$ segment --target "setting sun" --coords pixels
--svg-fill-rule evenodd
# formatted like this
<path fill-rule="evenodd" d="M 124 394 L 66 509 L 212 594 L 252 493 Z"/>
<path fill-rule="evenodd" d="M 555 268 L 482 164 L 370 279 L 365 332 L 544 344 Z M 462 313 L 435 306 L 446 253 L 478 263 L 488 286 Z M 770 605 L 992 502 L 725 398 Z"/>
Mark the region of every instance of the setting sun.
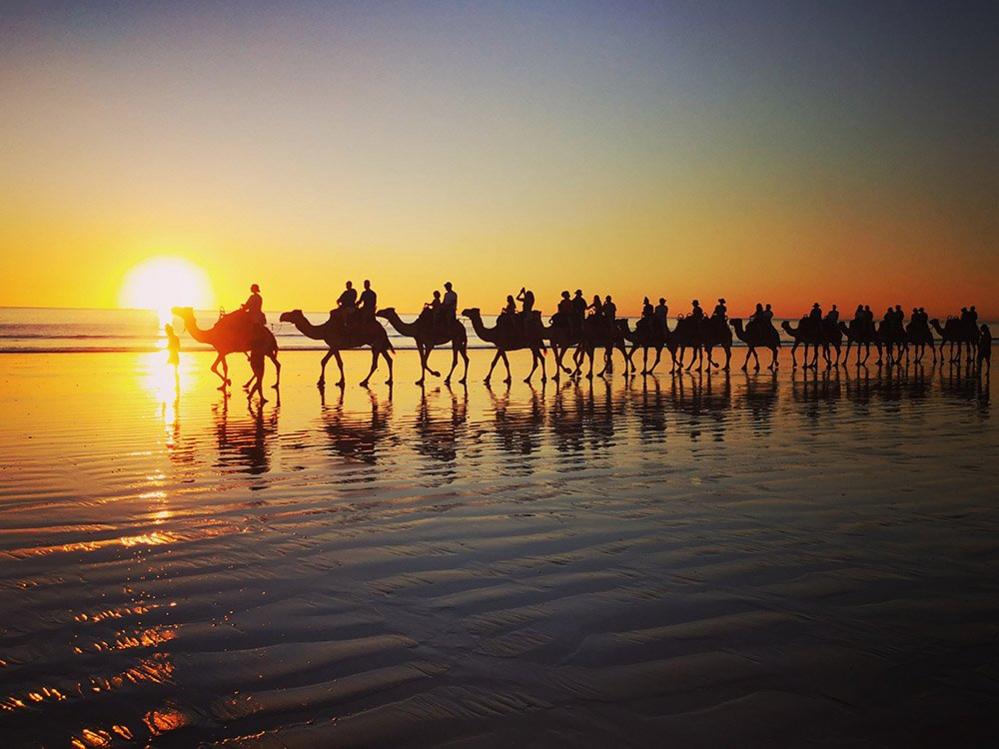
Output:
<path fill-rule="evenodd" d="M 148 260 L 132 268 L 125 276 L 122 287 L 120 301 L 122 307 L 153 309 L 165 320 L 170 318 L 170 308 L 174 306 L 187 306 L 203 309 L 214 303 L 211 285 L 205 272 L 197 266 L 183 259 L 172 257 L 156 257 Z"/>

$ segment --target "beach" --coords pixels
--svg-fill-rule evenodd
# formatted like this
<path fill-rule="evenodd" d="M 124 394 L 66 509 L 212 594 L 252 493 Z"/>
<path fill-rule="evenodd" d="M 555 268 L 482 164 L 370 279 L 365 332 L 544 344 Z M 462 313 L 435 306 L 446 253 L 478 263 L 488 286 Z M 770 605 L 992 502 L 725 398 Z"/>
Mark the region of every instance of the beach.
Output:
<path fill-rule="evenodd" d="M 995 506 L 999 437 L 991 412 L 993 385 L 951 365 L 795 371 L 784 348 L 779 373 L 739 371 L 744 351 L 734 353 L 732 372 L 710 371 L 624 379 L 620 359 L 607 379 L 522 384 L 530 354 L 511 355 L 514 383 L 481 384 L 491 353 L 473 350 L 468 385 L 416 387 L 417 353 L 400 350 L 392 388 L 383 365 L 364 389 L 370 353 L 345 352 L 348 386 L 317 391 L 320 352 L 284 351 L 280 393 L 268 367 L 265 405 L 248 405 L 238 386 L 250 375 L 243 356 L 230 356 L 235 386 L 229 399 L 217 391 L 209 353 L 184 351 L 176 380 L 163 352 L 3 354 L 0 435 L 0 713 L 6 746 L 365 746 L 562 746 L 983 745 L 999 726 L 999 517 Z M 450 352 L 438 351 L 434 366 L 449 364 Z"/>

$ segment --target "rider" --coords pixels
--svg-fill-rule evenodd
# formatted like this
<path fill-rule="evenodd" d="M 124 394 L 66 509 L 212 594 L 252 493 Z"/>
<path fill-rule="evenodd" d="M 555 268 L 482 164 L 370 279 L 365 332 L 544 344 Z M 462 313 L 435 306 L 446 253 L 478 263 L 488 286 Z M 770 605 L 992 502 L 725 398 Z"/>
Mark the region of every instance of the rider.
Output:
<path fill-rule="evenodd" d="M 612 299 L 611 295 L 606 295 L 603 305 L 603 315 L 609 330 L 613 331 L 615 326 L 616 310 L 616 306 Z"/>
<path fill-rule="evenodd" d="M 652 317 L 654 313 L 654 309 L 652 305 L 648 296 L 645 296 L 643 302 L 642 317 L 647 318 Z"/>
<path fill-rule="evenodd" d="M 457 293 L 453 289 L 451 281 L 447 281 L 444 285 L 445 291 L 441 305 L 437 316 L 447 322 L 450 322 L 456 319 L 456 312 L 458 301 Z"/>
<path fill-rule="evenodd" d="M 506 300 L 506 304 L 502 309 L 497 320 L 497 327 L 501 326 L 508 329 L 514 325 L 516 319 L 517 311 L 515 299 L 512 295 L 507 295 Z"/>
<path fill-rule="evenodd" d="M 704 310 L 700 307 L 699 300 L 695 299 L 692 302 L 692 309 L 690 315 L 694 320 L 698 322 L 704 319 Z"/>
<path fill-rule="evenodd" d="M 821 322 L 823 316 L 821 308 L 818 302 L 815 302 L 808 316 L 810 320 L 817 322 Z"/>
<path fill-rule="evenodd" d="M 559 325 L 571 330 L 573 326 L 574 311 L 574 307 L 568 290 L 564 290 L 561 294 L 561 298 L 557 306 L 557 321 Z"/>
<path fill-rule="evenodd" d="M 431 301 L 424 304 L 424 309 L 429 309 L 435 320 L 442 305 L 441 294 L 439 290 L 434 290 Z"/>
<path fill-rule="evenodd" d="M 603 303 L 598 295 L 594 295 L 593 302 L 586 309 L 587 311 L 591 311 L 590 318 L 599 318 L 603 317 Z"/>
<path fill-rule="evenodd" d="M 353 287 L 352 282 L 348 280 L 345 285 L 345 289 L 337 299 L 337 310 L 333 311 L 340 313 L 336 316 L 343 319 L 344 323 L 348 322 L 350 317 L 356 312 L 357 292 Z"/>
<path fill-rule="evenodd" d="M 713 311 L 713 317 L 718 320 L 723 321 L 727 321 L 727 310 L 725 298 L 719 298 L 718 302 Z"/>
<path fill-rule="evenodd" d="M 260 287 L 255 283 L 250 286 L 251 293 L 245 302 L 241 305 L 240 309 L 248 315 L 250 321 L 262 325 L 266 325 L 266 319 L 262 311 L 262 297 L 260 294 Z"/>
<path fill-rule="evenodd" d="M 656 326 L 661 336 L 665 334 L 667 327 L 668 307 L 665 298 L 660 297 L 657 305 L 654 310 L 654 314 L 656 322 Z"/>
<path fill-rule="evenodd" d="M 363 285 L 364 290 L 360 293 L 360 301 L 359 310 L 364 318 L 374 319 L 377 301 L 377 294 L 371 288 L 371 284 L 370 280 L 364 280 Z"/>
<path fill-rule="evenodd" d="M 836 304 L 832 304 L 830 311 L 827 313 L 825 318 L 827 322 L 834 326 L 838 324 L 839 318 L 839 312 Z"/>
<path fill-rule="evenodd" d="M 515 300 L 522 302 L 522 311 L 526 315 L 533 311 L 535 299 L 533 292 L 522 287 Z"/>

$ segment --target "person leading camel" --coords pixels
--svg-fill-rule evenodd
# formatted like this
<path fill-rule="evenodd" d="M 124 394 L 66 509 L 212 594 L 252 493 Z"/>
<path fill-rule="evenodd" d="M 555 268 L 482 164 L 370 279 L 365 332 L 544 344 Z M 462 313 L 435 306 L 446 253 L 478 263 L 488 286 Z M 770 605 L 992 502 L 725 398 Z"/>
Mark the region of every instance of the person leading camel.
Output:
<path fill-rule="evenodd" d="M 991 360 L 992 338 L 989 326 L 983 322 L 979 329 L 979 333 L 977 355 L 976 363 L 978 372 L 981 373 L 984 365 L 987 374 L 990 374 L 991 366 Z"/>

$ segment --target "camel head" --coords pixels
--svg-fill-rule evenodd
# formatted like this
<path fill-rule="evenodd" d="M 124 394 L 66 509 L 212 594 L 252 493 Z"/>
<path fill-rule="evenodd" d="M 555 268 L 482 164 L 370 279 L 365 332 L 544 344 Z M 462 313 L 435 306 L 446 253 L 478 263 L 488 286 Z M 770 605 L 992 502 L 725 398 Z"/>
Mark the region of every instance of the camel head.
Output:
<path fill-rule="evenodd" d="M 387 307 L 385 308 L 380 308 L 376 311 L 375 316 L 380 318 L 387 319 L 396 314 L 395 307 Z"/>
<path fill-rule="evenodd" d="M 279 318 L 280 322 L 288 322 L 295 323 L 296 321 L 300 321 L 304 319 L 304 314 L 301 309 L 296 309 L 281 314 Z"/>
<path fill-rule="evenodd" d="M 743 330 L 743 320 L 740 318 L 730 318 L 729 322 L 732 327 L 738 332 Z"/>
<path fill-rule="evenodd" d="M 171 310 L 172 314 L 180 319 L 185 321 L 190 320 L 194 321 L 194 313 L 192 307 L 173 307 Z"/>
<path fill-rule="evenodd" d="M 462 311 L 462 316 L 467 317 L 477 317 L 481 314 L 479 308 L 467 308 Z"/>

